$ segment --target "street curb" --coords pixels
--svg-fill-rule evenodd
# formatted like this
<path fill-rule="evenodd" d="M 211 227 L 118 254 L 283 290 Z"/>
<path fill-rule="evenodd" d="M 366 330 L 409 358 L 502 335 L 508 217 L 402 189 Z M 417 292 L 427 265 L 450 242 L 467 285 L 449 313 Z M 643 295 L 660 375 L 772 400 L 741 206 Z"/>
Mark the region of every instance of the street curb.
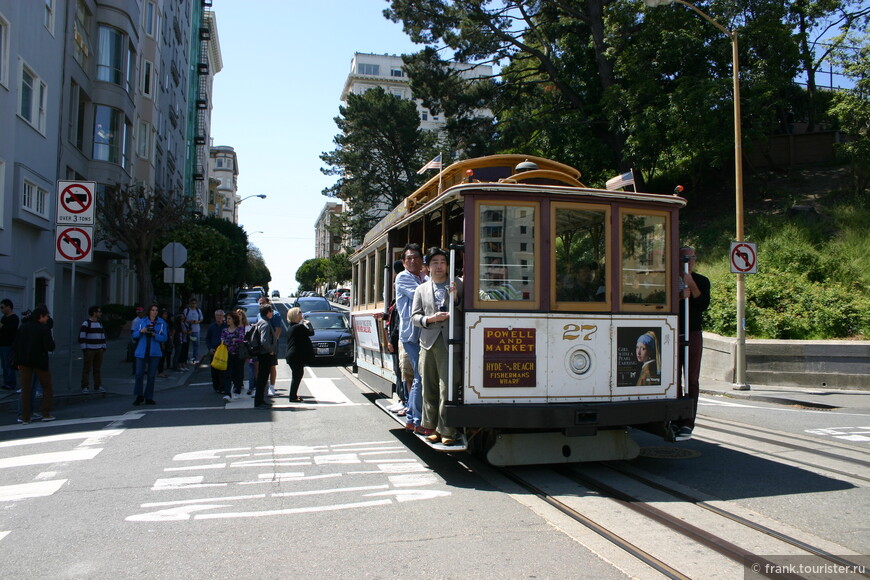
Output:
<path fill-rule="evenodd" d="M 744 392 L 736 391 L 732 393 L 715 390 L 705 389 L 700 389 L 700 393 L 706 395 L 751 401 L 772 403 L 787 406 L 796 406 L 820 410 L 830 410 L 842 408 L 838 406 L 815 402 L 790 398 L 764 395 L 758 395 L 748 394 Z"/>

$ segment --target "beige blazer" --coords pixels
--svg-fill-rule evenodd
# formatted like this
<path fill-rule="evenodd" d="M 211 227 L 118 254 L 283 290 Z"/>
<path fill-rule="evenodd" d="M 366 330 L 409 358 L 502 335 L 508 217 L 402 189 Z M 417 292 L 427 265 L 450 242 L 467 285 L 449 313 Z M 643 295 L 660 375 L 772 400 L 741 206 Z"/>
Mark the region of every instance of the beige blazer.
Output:
<path fill-rule="evenodd" d="M 446 348 L 449 337 L 448 321 L 435 323 L 427 326 L 424 320 L 437 312 L 435 302 L 434 292 L 435 286 L 434 282 L 430 279 L 416 288 L 412 305 L 412 323 L 421 328 L 420 341 L 420 346 L 429 350 L 441 336 Z M 462 288 L 462 282 L 461 278 L 455 278 L 456 293 L 453 297 L 455 301 L 453 318 L 454 328 L 454 338 L 462 338 L 462 322 L 463 314 L 461 306 Z"/>

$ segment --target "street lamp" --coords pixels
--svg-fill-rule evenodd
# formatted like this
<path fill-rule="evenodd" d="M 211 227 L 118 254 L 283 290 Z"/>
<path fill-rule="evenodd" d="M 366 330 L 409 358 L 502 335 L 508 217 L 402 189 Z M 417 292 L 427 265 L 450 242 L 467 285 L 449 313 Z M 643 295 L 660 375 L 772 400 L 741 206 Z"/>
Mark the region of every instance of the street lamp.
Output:
<path fill-rule="evenodd" d="M 731 40 L 732 46 L 734 138 L 736 215 L 736 242 L 744 241 L 742 146 L 739 77 L 738 38 L 738 31 L 727 29 L 691 3 L 684 0 L 644 0 L 646 6 L 653 7 L 671 4 L 675 2 L 690 8 L 726 35 Z M 746 370 L 745 335 L 745 296 L 744 273 L 737 273 L 737 330 L 735 390 L 750 390 L 745 375 Z"/>
<path fill-rule="evenodd" d="M 253 194 L 242 198 L 240 200 L 236 201 L 233 207 L 234 219 L 234 223 L 238 223 L 238 216 L 237 209 L 240 204 L 247 199 L 254 197 L 258 197 L 259 198 L 264 199 L 268 196 L 265 194 Z"/>
<path fill-rule="evenodd" d="M 268 196 L 265 194 L 253 194 L 245 197 L 236 202 L 236 206 L 242 203 L 243 201 L 252 197 L 257 197 L 263 199 L 264 199 Z"/>

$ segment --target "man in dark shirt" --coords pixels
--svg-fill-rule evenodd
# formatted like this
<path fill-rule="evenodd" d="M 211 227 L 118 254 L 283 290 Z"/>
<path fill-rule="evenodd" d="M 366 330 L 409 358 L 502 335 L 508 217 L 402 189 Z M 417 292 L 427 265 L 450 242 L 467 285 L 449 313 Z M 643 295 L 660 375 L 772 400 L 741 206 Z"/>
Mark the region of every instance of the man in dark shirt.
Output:
<path fill-rule="evenodd" d="M 681 271 L 680 312 L 680 322 L 679 331 L 683 332 L 685 322 L 685 299 L 688 298 L 689 314 L 689 336 L 688 393 L 682 394 L 682 387 L 679 391 L 681 397 L 686 396 L 693 399 L 694 409 L 691 418 L 677 421 L 674 440 L 681 441 L 690 439 L 694 427 L 698 404 L 700 367 L 703 348 L 702 318 L 710 303 L 710 291 L 711 287 L 709 279 L 704 276 L 693 271 L 697 258 L 694 248 L 686 246 L 680 249 L 681 264 L 688 264 L 688 272 Z M 683 348 L 679 348 L 681 370 L 684 363 L 683 358 Z M 683 373 L 680 372 L 680 385 L 682 386 Z"/>
<path fill-rule="evenodd" d="M 28 424 L 31 419 L 31 391 L 33 387 L 33 375 L 37 377 L 43 388 L 42 409 L 41 421 L 52 421 L 51 408 L 53 395 L 52 384 L 48 353 L 54 351 L 55 345 L 48 323 L 49 319 L 49 314 L 46 308 L 39 306 L 33 310 L 30 318 L 20 329 L 16 337 L 14 348 L 17 363 L 21 373 L 21 392 L 20 401 L 21 415 L 20 419 L 22 424 Z"/>
<path fill-rule="evenodd" d="M 0 312 L 2 312 L 2 318 L 0 318 L 0 364 L 2 364 L 3 378 L 2 388 L 8 390 L 17 390 L 17 379 L 16 372 L 12 365 L 12 348 L 17 332 L 19 325 L 19 319 L 17 315 L 13 313 L 13 304 L 11 300 L 7 299 L 3 299 L 0 303 Z"/>

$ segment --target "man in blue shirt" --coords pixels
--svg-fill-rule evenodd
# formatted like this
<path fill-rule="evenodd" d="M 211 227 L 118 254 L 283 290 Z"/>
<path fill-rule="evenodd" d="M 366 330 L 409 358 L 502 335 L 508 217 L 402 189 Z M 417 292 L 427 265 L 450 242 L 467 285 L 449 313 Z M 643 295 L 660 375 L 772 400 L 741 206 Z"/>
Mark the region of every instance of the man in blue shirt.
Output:
<path fill-rule="evenodd" d="M 413 299 L 416 288 L 427 279 L 422 274 L 423 260 L 420 244 L 410 243 L 403 248 L 402 259 L 405 270 L 396 276 L 396 307 L 400 318 L 399 333 L 399 338 L 411 362 L 414 378 L 408 398 L 408 407 L 406 429 L 413 430 L 429 435 L 421 425 L 422 413 L 422 401 L 421 382 L 418 363 L 420 351 L 419 337 L 421 329 L 413 325 L 411 316 L 412 312 Z"/>

